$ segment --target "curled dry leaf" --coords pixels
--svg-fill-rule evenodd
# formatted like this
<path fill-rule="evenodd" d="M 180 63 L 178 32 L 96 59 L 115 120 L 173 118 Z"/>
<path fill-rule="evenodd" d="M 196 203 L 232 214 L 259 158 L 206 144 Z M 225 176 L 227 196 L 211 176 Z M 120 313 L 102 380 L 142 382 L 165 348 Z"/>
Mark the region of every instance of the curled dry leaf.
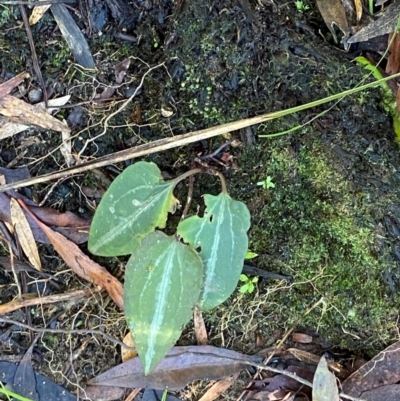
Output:
<path fill-rule="evenodd" d="M 88 232 L 91 220 L 82 218 L 70 212 L 61 213 L 51 208 L 34 206 L 34 203 L 17 192 L 11 192 L 12 196 L 18 199 L 22 199 L 32 213 L 45 224 L 51 226 L 55 231 L 59 232 L 75 243 L 80 244 L 86 242 L 88 237 Z M 0 192 L 0 219 L 6 223 L 11 223 L 10 202 L 10 197 L 5 193 Z M 49 240 L 35 220 L 28 214 L 27 218 L 35 239 L 37 242 L 49 244 Z"/>
<path fill-rule="evenodd" d="M 367 41 L 373 38 L 386 34 L 394 32 L 396 27 L 398 18 L 400 11 L 400 2 L 396 1 L 389 5 L 383 15 L 375 21 L 363 28 L 359 31 L 346 42 L 349 43 L 355 43 L 360 42 Z"/>
<path fill-rule="evenodd" d="M 121 347 L 121 357 L 123 362 L 124 362 L 137 356 L 139 354 L 134 350 L 133 350 Z M 126 335 L 123 340 L 123 343 L 131 347 L 135 347 L 133 340 L 131 332 L 129 331 Z"/>
<path fill-rule="evenodd" d="M 24 81 L 24 79 L 29 77 L 29 73 L 25 72 L 22 72 L 14 77 L 0 84 L 0 98 L 1 98 L 9 94 L 10 92 Z"/>
<path fill-rule="evenodd" d="M 30 262 L 37 270 L 42 271 L 41 263 L 38 251 L 34 237 L 32 231 L 23 211 L 20 206 L 17 200 L 11 197 L 10 203 L 11 219 L 20 244 L 25 254 Z"/>

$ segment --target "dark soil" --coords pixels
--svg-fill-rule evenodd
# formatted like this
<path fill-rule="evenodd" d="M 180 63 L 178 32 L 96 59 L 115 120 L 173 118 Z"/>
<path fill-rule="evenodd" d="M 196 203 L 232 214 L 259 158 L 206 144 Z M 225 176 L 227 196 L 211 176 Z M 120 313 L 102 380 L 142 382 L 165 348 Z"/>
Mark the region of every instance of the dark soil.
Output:
<path fill-rule="evenodd" d="M 247 203 L 251 213 L 250 249 L 259 255 L 252 263 L 263 269 L 292 276 L 292 283 L 275 280 L 261 280 L 254 295 L 236 293 L 221 307 L 205 316 L 211 344 L 251 353 L 259 351 L 254 341 L 256 330 L 267 340 L 277 329 L 283 332 L 296 326 L 320 336 L 331 350 L 343 349 L 370 357 L 397 338 L 400 273 L 400 159 L 390 120 L 383 112 L 379 90 L 375 89 L 343 99 L 317 120 L 310 120 L 329 106 L 322 106 L 230 135 L 240 141 L 240 146 L 227 148 L 230 164 L 219 168 L 226 176 L 231 196 Z M 106 87 L 115 83 L 114 66 L 128 57 L 132 58 L 128 72 L 116 95 L 120 101 L 126 99 L 150 67 L 158 66 L 145 77 L 143 88 L 132 104 L 110 121 L 106 134 L 89 143 L 80 158 L 86 160 L 150 141 L 306 103 L 354 87 L 364 78 L 364 71 L 350 61 L 356 53 L 346 53 L 324 40 L 318 30 L 327 33 L 315 9 L 301 14 L 292 2 L 262 0 L 248 5 L 247 1 L 188 1 L 180 5 L 167 1 L 134 1 L 132 19 L 116 21 L 103 3 L 99 1 L 89 30 L 87 14 L 71 13 L 86 34 L 98 71 L 86 71 L 75 65 L 50 13 L 32 28 L 42 73 L 52 97 L 71 93 L 73 107 L 63 109 L 57 116 L 66 118 L 74 131 L 74 152 L 81 152 L 86 140 L 101 134 L 105 117 L 119 106 L 114 103 L 85 103 Z M 34 353 L 35 369 L 72 391 L 84 386 L 85 381 L 121 362 L 119 346 L 95 336 L 45 334 L 39 341 Z M 54 325 L 66 329 L 100 329 L 121 340 L 127 331 L 123 315 L 107 297 L 94 297 L 81 301 L 20 310 L 7 317 L 39 327 L 61 312 Z M 0 143 L 0 165 L 5 167 L 19 156 L 16 166 L 28 166 L 32 177 L 66 167 L 58 147 L 62 141 L 58 133 L 31 129 Z M 106 189 L 110 181 L 129 163 L 120 164 L 64 180 L 52 188 L 53 182 L 31 187 L 33 198 L 41 202 L 49 192 L 44 205 L 86 217 L 93 215 L 93 203 L 82 193 L 82 188 Z M 21 19 L 18 6 L 4 7 L 0 17 L 1 77 L 6 78 L 30 67 L 31 59 L 25 31 L 17 25 Z M 166 175 L 175 176 L 189 169 L 196 156 L 215 151 L 226 139 L 218 137 L 199 144 L 148 156 L 146 160 L 155 162 Z M 27 287 L 46 295 L 89 286 L 68 269 L 50 246 L 40 245 L 40 251 L 45 270 L 57 275 L 57 283 L 38 282 Z M 32 333 L 18 327 L 0 323 L 1 331 L 10 335 L 0 338 L 0 354 L 21 356 L 32 340 Z M 196 180 L 193 210 L 202 203 L 201 194 L 220 192 L 218 181 L 206 175 Z M 13 276 L 0 268 L 0 304 L 11 301 L 17 294 Z M 124 260 L 93 258 L 122 279 Z M 305 126 L 289 135 L 273 138 L 258 137 L 283 131 L 308 122 Z M 190 323 L 179 343 L 195 344 L 193 329 Z M 266 190 L 256 184 L 269 175 L 276 187 Z M 195 386 L 182 393 L 188 400 L 202 395 Z M 221 398 L 236 399 L 241 390 L 237 388 Z M 322 298 L 325 303 L 310 313 L 305 312 Z M 131 42 L 116 37 L 121 32 L 137 39 Z M 183 185 L 176 196 L 184 203 L 186 190 Z M 29 89 L 39 86 L 33 71 Z M 37 280 L 33 274 L 26 277 L 28 284 Z M 8 248 L 4 244 L 1 253 L 8 256 Z M 166 118 L 161 110 L 171 111 L 172 115 Z M 28 147 L 26 141 L 34 138 L 35 142 Z M 78 354 L 71 364 L 70 356 Z"/>

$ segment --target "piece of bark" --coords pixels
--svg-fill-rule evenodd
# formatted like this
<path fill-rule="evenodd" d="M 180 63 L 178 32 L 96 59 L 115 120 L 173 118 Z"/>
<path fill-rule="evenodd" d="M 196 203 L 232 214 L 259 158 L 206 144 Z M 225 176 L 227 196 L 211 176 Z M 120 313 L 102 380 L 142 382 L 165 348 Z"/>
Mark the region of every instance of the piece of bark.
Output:
<path fill-rule="evenodd" d="M 91 69 L 95 68 L 95 64 L 93 58 L 86 40 L 65 6 L 61 4 L 55 4 L 51 6 L 51 10 L 63 36 L 67 43 L 75 59 L 75 61 L 83 67 Z"/>

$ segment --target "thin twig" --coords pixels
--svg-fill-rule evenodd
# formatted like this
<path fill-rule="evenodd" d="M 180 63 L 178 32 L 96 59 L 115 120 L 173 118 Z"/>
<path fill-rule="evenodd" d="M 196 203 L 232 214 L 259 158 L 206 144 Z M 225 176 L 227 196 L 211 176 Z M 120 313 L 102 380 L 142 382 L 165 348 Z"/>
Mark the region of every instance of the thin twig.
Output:
<path fill-rule="evenodd" d="M 181 220 L 184 220 L 186 216 L 188 213 L 193 196 L 194 184 L 194 175 L 191 175 L 189 178 L 188 188 L 188 192 L 185 206 L 181 216 Z"/>
<path fill-rule="evenodd" d="M 24 5 L 21 4 L 19 5 L 24 24 L 30 46 L 34 70 L 36 74 L 44 96 L 45 107 L 48 108 L 48 99 L 46 87 L 43 78 L 39 64 L 36 52 L 32 34 Z"/>
<path fill-rule="evenodd" d="M 166 138 L 101 157 L 91 161 L 53 173 L 48 174 L 0 186 L 0 192 L 23 187 L 48 181 L 75 174 L 127 160 L 181 146 L 227 133 L 278 118 L 330 102 L 338 99 L 378 85 L 382 83 L 400 76 L 400 73 L 381 79 L 379 83 L 374 82 L 314 101 L 304 105 L 281 111 L 264 114 L 259 116 L 240 120 L 201 130 L 188 133 L 170 138 Z"/>
<path fill-rule="evenodd" d="M 89 334 L 94 335 L 99 335 L 108 340 L 129 350 L 135 350 L 135 348 L 125 344 L 121 341 L 107 334 L 100 330 L 95 330 L 73 329 L 69 330 L 65 329 L 52 329 L 33 327 L 28 325 L 11 319 L 5 318 L 0 317 L 0 322 L 12 324 L 40 333 L 65 334 L 81 334 L 85 335 Z"/>

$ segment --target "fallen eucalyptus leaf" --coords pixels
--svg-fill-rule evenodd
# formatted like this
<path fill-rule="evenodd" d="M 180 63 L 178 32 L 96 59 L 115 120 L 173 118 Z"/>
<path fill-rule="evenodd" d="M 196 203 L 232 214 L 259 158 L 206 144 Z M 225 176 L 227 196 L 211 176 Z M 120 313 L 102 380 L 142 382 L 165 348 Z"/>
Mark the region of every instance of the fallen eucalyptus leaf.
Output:
<path fill-rule="evenodd" d="M 319 362 L 313 379 L 312 398 L 313 401 L 340 401 L 339 396 L 339 392 L 335 376 L 329 371 L 327 362 L 324 356 L 322 356 Z"/>
<path fill-rule="evenodd" d="M 217 380 L 234 374 L 244 369 L 248 366 L 245 362 L 261 363 L 262 357 L 256 355 L 252 356 L 246 355 L 226 349 L 210 346 L 187 346 L 185 347 L 174 347 L 152 372 L 145 376 L 143 372 L 142 365 L 139 358 L 135 358 L 114 367 L 89 381 L 90 385 L 119 387 L 130 388 L 146 388 L 160 390 L 167 388 L 171 390 L 178 390 L 184 387 L 189 383 L 195 380 Z"/>
<path fill-rule="evenodd" d="M 11 219 L 17 235 L 20 244 L 22 249 L 30 262 L 37 270 L 42 271 L 42 267 L 38 251 L 34 237 L 32 231 L 25 215 L 21 207 L 16 199 L 11 198 L 10 203 Z"/>

